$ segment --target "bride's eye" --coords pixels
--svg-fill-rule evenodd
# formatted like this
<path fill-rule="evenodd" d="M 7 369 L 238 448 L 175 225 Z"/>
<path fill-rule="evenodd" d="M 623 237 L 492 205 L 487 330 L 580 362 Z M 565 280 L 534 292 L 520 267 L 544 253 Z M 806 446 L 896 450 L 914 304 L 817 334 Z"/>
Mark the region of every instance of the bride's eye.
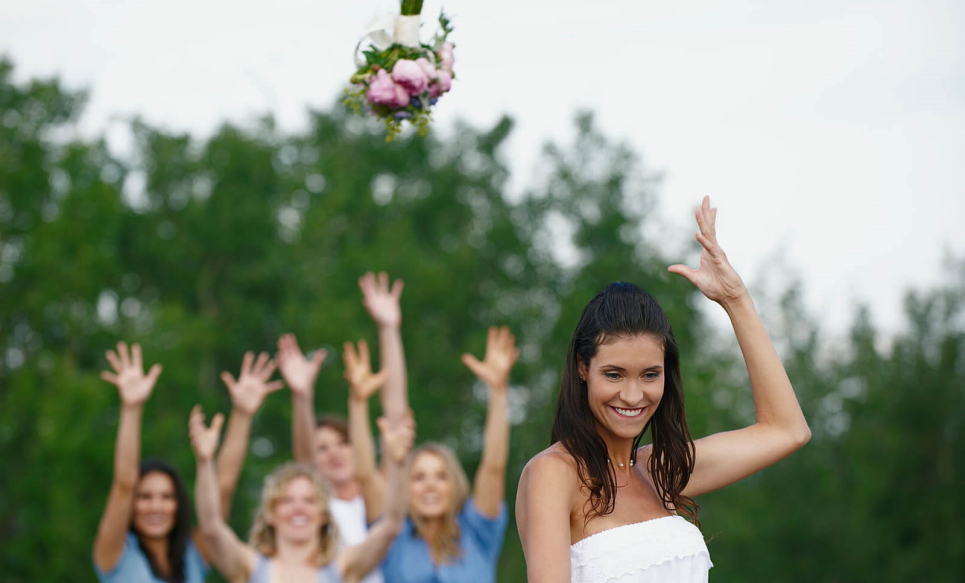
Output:
<path fill-rule="evenodd" d="M 618 372 L 612 371 L 608 371 L 604 373 L 605 377 L 610 380 L 618 380 L 622 377 L 621 376 Z"/>

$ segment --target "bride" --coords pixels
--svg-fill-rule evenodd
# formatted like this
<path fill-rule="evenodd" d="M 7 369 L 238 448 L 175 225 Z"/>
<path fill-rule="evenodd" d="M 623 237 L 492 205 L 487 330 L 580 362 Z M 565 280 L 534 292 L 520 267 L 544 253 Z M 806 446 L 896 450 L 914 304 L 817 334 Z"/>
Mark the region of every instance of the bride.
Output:
<path fill-rule="evenodd" d="M 679 356 L 669 320 L 654 298 L 633 284 L 614 282 L 590 301 L 579 320 L 566 357 L 550 447 L 532 458 L 521 475 L 515 513 L 531 583 L 705 583 L 712 564 L 700 530 L 694 497 L 723 488 L 773 464 L 805 445 L 811 434 L 781 362 L 746 289 L 717 242 L 715 228 L 716 213 L 706 196 L 696 213 L 699 230 L 696 237 L 703 248 L 698 270 L 676 264 L 668 270 L 684 277 L 728 313 L 747 367 L 756 410 L 756 423 L 742 429 L 716 434 L 692 442 L 685 420 Z M 639 448 L 639 441 L 649 426 L 652 444 Z"/>

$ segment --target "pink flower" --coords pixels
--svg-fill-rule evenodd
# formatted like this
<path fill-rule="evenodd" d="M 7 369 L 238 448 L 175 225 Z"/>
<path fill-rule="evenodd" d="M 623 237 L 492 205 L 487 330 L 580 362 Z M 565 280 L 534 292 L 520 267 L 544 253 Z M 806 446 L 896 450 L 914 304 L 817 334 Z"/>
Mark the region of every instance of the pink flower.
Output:
<path fill-rule="evenodd" d="M 445 42 L 440 48 L 437 53 L 440 59 L 440 68 L 451 72 L 454 64 L 453 44 L 450 42 Z"/>
<path fill-rule="evenodd" d="M 435 80 L 437 76 L 437 69 L 428 59 L 423 57 L 415 60 L 415 64 L 419 65 L 430 81 Z"/>
<path fill-rule="evenodd" d="M 405 88 L 400 85 L 395 83 L 392 78 L 384 69 L 379 69 L 374 79 L 370 82 L 367 94 L 367 98 L 371 103 L 388 106 L 394 108 L 403 107 L 409 104 L 409 96 Z"/>
<path fill-rule="evenodd" d="M 431 84 L 429 90 L 430 98 L 438 98 L 442 93 L 447 92 L 451 89 L 452 81 L 452 75 L 449 71 L 443 70 L 439 70 L 437 73 L 437 80 Z"/>
<path fill-rule="evenodd" d="M 392 73 L 392 79 L 412 95 L 417 95 L 422 93 L 427 89 L 430 79 L 421 66 L 412 60 L 400 59 L 393 68 Z"/>

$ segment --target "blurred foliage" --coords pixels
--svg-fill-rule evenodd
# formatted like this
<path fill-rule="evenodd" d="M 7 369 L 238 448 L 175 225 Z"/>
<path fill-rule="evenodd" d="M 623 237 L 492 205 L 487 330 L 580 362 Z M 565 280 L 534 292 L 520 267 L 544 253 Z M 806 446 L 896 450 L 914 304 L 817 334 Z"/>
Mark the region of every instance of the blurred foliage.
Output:
<path fill-rule="evenodd" d="M 338 110 L 311 113 L 309 130 L 292 136 L 278 133 L 269 119 L 249 130 L 227 125 L 204 142 L 132 121 L 137 151 L 121 159 L 100 140 L 80 139 L 73 130 L 85 98 L 52 80 L 15 83 L 10 62 L 0 61 L 0 497 L 0 572 L 4 581 L 92 580 L 91 543 L 109 486 L 119 403 L 113 388 L 99 379 L 104 351 L 120 339 L 141 342 L 147 361 L 166 365 L 145 415 L 143 455 L 166 457 L 193 482 L 193 462 L 186 436 L 186 413 L 198 401 L 210 412 L 230 407 L 217 373 L 237 370 L 244 350 L 272 350 L 280 333 L 294 331 L 305 346 L 332 350 L 317 389 L 317 409 L 344 413 L 346 394 L 335 349 L 345 340 L 376 337 L 361 304 L 356 279 L 367 270 L 384 270 L 406 280 L 403 332 L 420 437 L 454 445 L 471 474 L 478 462 L 485 404 L 458 355 L 468 350 L 481 355 L 487 326 L 508 323 L 516 333 L 523 355 L 513 375 L 513 438 L 507 490 L 511 509 L 519 471 L 529 458 L 547 445 L 559 371 L 572 329 L 586 301 L 613 278 L 636 282 L 654 294 L 669 313 L 682 351 L 691 431 L 697 436 L 741 426 L 754 418 L 745 372 L 731 334 L 708 326 L 697 308 L 703 301 L 684 280 L 669 277 L 664 267 L 678 261 L 652 233 L 656 181 L 627 146 L 613 143 L 595 129 L 590 114 L 578 117 L 572 144 L 546 145 L 535 184 L 515 203 L 504 198 L 508 170 L 502 147 L 513 126 L 508 118 L 483 131 L 461 124 L 449 139 L 407 137 L 387 146 L 378 126 Z M 888 338 L 878 333 L 865 310 L 859 311 L 848 339 L 829 339 L 801 305 L 799 285 L 771 303 L 760 301 L 816 435 L 805 449 L 763 473 L 699 501 L 718 581 L 960 581 L 965 579 L 965 469 L 965 263 L 949 260 L 949 285 L 907 295 L 908 330 Z M 270 397 L 257 419 L 231 522 L 245 534 L 264 474 L 290 457 L 290 403 L 283 393 Z M 500 582 L 525 581 L 523 555 L 511 524 L 501 560 Z"/>

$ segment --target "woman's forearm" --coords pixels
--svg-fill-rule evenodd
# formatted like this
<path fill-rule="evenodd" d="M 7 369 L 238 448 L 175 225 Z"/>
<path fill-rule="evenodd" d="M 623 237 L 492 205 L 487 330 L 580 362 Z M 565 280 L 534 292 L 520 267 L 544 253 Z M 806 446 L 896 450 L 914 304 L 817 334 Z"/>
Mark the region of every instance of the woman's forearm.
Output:
<path fill-rule="evenodd" d="M 248 449 L 252 419 L 251 415 L 236 408 L 231 411 L 223 444 L 218 454 L 216 468 L 219 493 L 221 514 L 227 520 L 234 495 Z"/>
<path fill-rule="evenodd" d="M 509 447 L 510 426 L 508 412 L 508 387 L 494 388 L 490 387 L 490 391 L 485 424 L 482 456 L 479 468 L 492 472 L 497 472 L 504 476 L 508 459 Z"/>
<path fill-rule="evenodd" d="M 313 445 L 315 428 L 313 391 L 309 391 L 304 394 L 300 394 L 293 391 L 292 396 L 293 410 L 292 414 L 293 450 L 294 459 L 298 462 L 310 465 L 314 465 Z"/>
<path fill-rule="evenodd" d="M 206 538 L 220 527 L 225 522 L 222 516 L 219 488 L 214 463 L 210 460 L 198 461 L 197 466 L 197 476 L 195 488 L 195 494 L 199 527 Z"/>
<path fill-rule="evenodd" d="M 507 389 L 497 390 L 491 387 L 484 436 L 482 458 L 474 480 L 473 499 L 480 513 L 488 517 L 497 517 L 505 500 L 505 477 L 509 445 L 508 393 Z"/>
<path fill-rule="evenodd" d="M 386 481 L 384 489 L 383 519 L 388 521 L 393 526 L 401 524 L 405 516 L 405 493 L 407 490 L 404 485 L 402 463 L 387 459 L 385 464 L 386 468 Z"/>
<path fill-rule="evenodd" d="M 722 304 L 731 321 L 746 364 L 752 389 L 758 423 L 777 428 L 802 441 L 810 439 L 810 430 L 780 358 L 749 295 L 745 294 L 736 301 Z"/>
<path fill-rule="evenodd" d="M 384 414 L 390 423 L 401 423 L 406 416 L 409 408 L 409 403 L 407 393 L 407 373 L 400 327 L 392 325 L 379 325 L 380 354 L 382 359 L 381 366 L 383 370 L 387 369 L 391 371 L 382 390 L 382 403 Z"/>
<path fill-rule="evenodd" d="M 355 476 L 361 487 L 368 521 L 373 522 L 382 515 L 384 500 L 384 481 L 377 468 L 375 447 L 369 417 L 369 409 L 367 400 L 350 397 L 348 404 L 349 439 L 351 444 L 355 465 Z"/>
<path fill-rule="evenodd" d="M 122 405 L 115 448 L 114 467 L 114 485 L 120 487 L 134 489 L 139 477 L 139 472 L 143 410 L 143 404 L 131 405 Z"/>

